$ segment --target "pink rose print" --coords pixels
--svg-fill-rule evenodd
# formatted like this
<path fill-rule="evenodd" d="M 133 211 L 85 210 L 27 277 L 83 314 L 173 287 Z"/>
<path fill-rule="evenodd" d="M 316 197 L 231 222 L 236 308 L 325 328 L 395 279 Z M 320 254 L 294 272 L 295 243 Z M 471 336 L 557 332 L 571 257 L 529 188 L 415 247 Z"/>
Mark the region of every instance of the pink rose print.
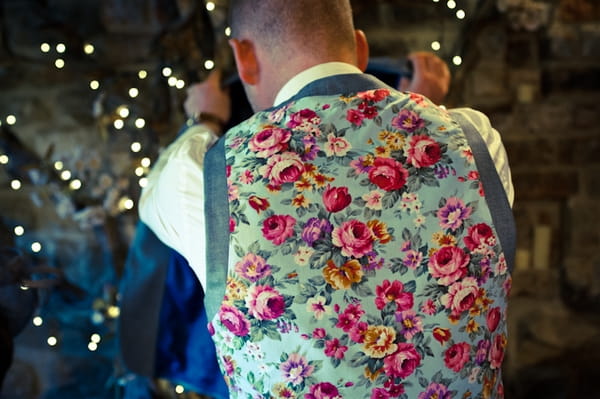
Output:
<path fill-rule="evenodd" d="M 289 215 L 273 215 L 264 220 L 262 229 L 261 230 L 265 239 L 272 241 L 276 245 L 281 245 L 285 240 L 293 235 L 296 219 Z"/>
<path fill-rule="evenodd" d="M 250 206 L 258 213 L 265 210 L 269 208 L 270 204 L 268 200 L 269 199 L 259 197 L 254 195 L 251 195 L 248 200 Z"/>
<path fill-rule="evenodd" d="M 451 339 L 451 332 L 448 328 L 435 327 L 432 332 L 433 334 L 434 339 L 436 339 L 442 345 Z"/>
<path fill-rule="evenodd" d="M 467 342 L 463 342 L 452 345 L 445 353 L 444 356 L 444 360 L 446 367 L 456 372 L 460 372 L 460 371 L 468 361 L 470 357 L 470 346 Z"/>
<path fill-rule="evenodd" d="M 374 388 L 372 392 L 370 398 L 371 399 L 390 399 L 391 397 L 390 393 L 385 389 L 383 388 Z"/>
<path fill-rule="evenodd" d="M 408 161 L 414 166 L 418 168 L 422 168 L 431 166 L 437 163 L 441 158 L 441 149 L 439 144 L 429 136 L 422 135 L 412 136 L 410 143 L 410 147 L 408 151 Z"/>
<path fill-rule="evenodd" d="M 288 128 L 293 129 L 310 132 L 318 129 L 315 128 L 320 124 L 321 120 L 318 116 L 313 110 L 309 109 L 303 109 L 291 115 L 289 120 L 286 125 Z"/>
<path fill-rule="evenodd" d="M 332 384 L 328 382 L 323 382 L 310 386 L 310 392 L 304 395 L 304 399 L 337 399 L 341 398 L 338 389 Z"/>
<path fill-rule="evenodd" d="M 455 231 L 462 226 L 464 220 L 470 216 L 472 212 L 472 207 L 466 207 L 464 203 L 460 198 L 452 197 L 447 200 L 445 205 L 437 211 L 437 216 L 440 222 L 440 226 L 443 228 Z"/>
<path fill-rule="evenodd" d="M 365 334 L 366 334 L 368 328 L 368 324 L 365 322 L 358 322 L 353 325 L 349 332 L 349 336 L 352 341 L 358 343 L 363 343 L 365 338 Z"/>
<path fill-rule="evenodd" d="M 468 235 L 464 238 L 464 242 L 468 249 L 472 251 L 476 249 L 482 245 L 489 245 L 490 239 L 494 237 L 493 231 L 490 226 L 484 223 L 480 223 L 469 227 L 468 231 Z"/>
<path fill-rule="evenodd" d="M 246 298 L 246 305 L 248 308 L 250 314 L 257 319 L 262 320 L 272 320 L 281 316 L 285 310 L 285 302 L 283 296 L 277 291 L 273 287 L 256 285 L 256 286 L 251 287 Z"/>
<path fill-rule="evenodd" d="M 441 304 L 451 310 L 453 315 L 458 315 L 463 312 L 470 309 L 472 307 L 479 295 L 479 288 L 476 279 L 472 277 L 468 277 L 460 281 L 456 282 L 450 286 L 448 293 L 443 295 L 440 299 Z"/>
<path fill-rule="evenodd" d="M 267 158 L 274 154 L 287 150 L 291 136 L 291 132 L 280 128 L 269 127 L 256 134 L 249 142 L 248 147 L 251 151 L 255 152 L 257 157 L 262 158 Z"/>
<path fill-rule="evenodd" d="M 342 137 L 337 137 L 331 133 L 327 137 L 327 143 L 324 148 L 325 154 L 330 157 L 335 156 L 341 157 L 345 156 L 352 147 L 348 141 Z"/>
<path fill-rule="evenodd" d="M 492 346 L 491 346 L 489 354 L 490 366 L 493 369 L 498 369 L 501 367 L 503 360 L 505 351 L 505 347 L 507 343 L 507 341 L 504 335 L 500 334 L 495 336 L 492 342 Z"/>
<path fill-rule="evenodd" d="M 348 193 L 348 187 L 332 187 L 328 186 L 325 190 L 323 194 L 323 201 L 324 205 L 328 212 L 335 213 L 333 212 L 338 212 L 346 208 L 352 201 L 352 197 Z"/>
<path fill-rule="evenodd" d="M 393 378 L 399 377 L 400 378 L 405 378 L 412 374 L 419 365 L 420 365 L 421 357 L 415 349 L 414 345 L 407 343 L 398 343 L 398 349 L 394 354 L 387 356 L 384 360 L 384 370 L 385 374 Z"/>
<path fill-rule="evenodd" d="M 428 265 L 431 275 L 437 279 L 439 284 L 447 286 L 467 275 L 467 267 L 470 261 L 470 256 L 461 249 L 461 248 L 449 246 L 445 246 L 438 250 L 430 257 Z"/>
<path fill-rule="evenodd" d="M 372 250 L 373 242 L 373 238 L 371 230 L 367 225 L 357 220 L 351 220 L 343 223 L 341 226 L 334 229 L 332 235 L 332 241 L 334 245 L 341 248 L 341 251 L 344 256 L 350 256 L 356 258 L 360 258 L 368 253 Z"/>
<path fill-rule="evenodd" d="M 387 303 L 394 302 L 396 303 L 396 311 L 400 312 L 408 310 L 412 308 L 414 301 L 413 294 L 409 292 L 404 292 L 402 282 L 395 280 L 391 284 L 389 280 L 384 280 L 382 284 L 376 287 L 376 293 L 375 304 L 379 310 L 383 309 Z"/>
<path fill-rule="evenodd" d="M 248 335 L 250 327 L 250 322 L 247 320 L 245 315 L 235 307 L 228 305 L 223 305 L 219 312 L 219 318 L 222 324 L 230 331 L 237 336 L 244 336 Z"/>
<path fill-rule="evenodd" d="M 332 339 L 325 342 L 325 347 L 324 352 L 326 356 L 331 357 L 338 359 L 343 359 L 346 351 L 348 350 L 348 346 L 342 345 L 337 337 Z"/>
<path fill-rule="evenodd" d="M 233 217 L 230 217 L 229 222 L 229 232 L 232 233 L 235 231 L 236 223 Z"/>
<path fill-rule="evenodd" d="M 400 189 L 405 185 L 408 177 L 408 172 L 399 161 L 389 158 L 375 158 L 373 165 L 369 171 L 369 180 L 378 187 L 386 191 L 392 191 Z"/>
<path fill-rule="evenodd" d="M 339 315 L 338 322 L 336 323 L 336 327 L 341 328 L 344 332 L 348 332 L 352 330 L 356 325 L 360 318 L 365 312 L 362 308 L 360 304 L 351 304 L 345 309 L 343 313 Z"/>
<path fill-rule="evenodd" d="M 265 178 L 269 179 L 272 185 L 280 185 L 286 183 L 294 183 L 299 179 L 304 171 L 304 165 L 298 154 L 290 152 L 286 152 L 281 154 L 275 154 L 268 159 L 267 164 L 259 169 L 259 171 Z"/>
<path fill-rule="evenodd" d="M 347 120 L 356 126 L 360 126 L 362 123 L 365 117 L 363 113 L 358 110 L 354 109 L 350 109 L 347 113 L 346 118 Z"/>
<path fill-rule="evenodd" d="M 252 282 L 256 282 L 261 279 L 271 274 L 271 267 L 266 263 L 265 259 L 260 256 L 255 254 L 249 253 L 244 256 L 240 261 L 236 263 L 235 270 L 239 275 L 248 280 Z"/>
<path fill-rule="evenodd" d="M 390 95 L 390 93 L 388 89 L 374 89 L 376 90 L 371 90 L 363 92 L 357 94 L 358 97 L 366 101 L 371 102 L 377 102 L 381 101 Z"/>
<path fill-rule="evenodd" d="M 409 133 L 413 133 L 415 131 L 424 127 L 426 122 L 415 112 L 407 109 L 403 109 L 391 120 L 392 126 L 405 131 Z"/>
<path fill-rule="evenodd" d="M 489 310 L 487 315 L 486 320 L 487 325 L 490 332 L 494 332 L 498 326 L 501 319 L 502 315 L 501 311 L 499 307 L 495 307 Z"/>

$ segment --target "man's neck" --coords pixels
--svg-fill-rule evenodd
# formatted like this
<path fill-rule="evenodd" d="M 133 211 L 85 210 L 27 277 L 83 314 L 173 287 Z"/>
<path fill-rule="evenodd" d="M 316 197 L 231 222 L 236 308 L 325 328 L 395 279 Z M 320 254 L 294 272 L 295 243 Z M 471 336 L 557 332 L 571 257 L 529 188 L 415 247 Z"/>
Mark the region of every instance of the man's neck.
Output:
<path fill-rule="evenodd" d="M 290 79 L 279 91 L 275 98 L 274 103 L 275 106 L 287 100 L 297 94 L 299 90 L 308 84 L 318 79 L 341 74 L 358 73 L 362 73 L 357 67 L 351 64 L 340 62 L 328 62 L 313 66 L 300 72 Z"/>

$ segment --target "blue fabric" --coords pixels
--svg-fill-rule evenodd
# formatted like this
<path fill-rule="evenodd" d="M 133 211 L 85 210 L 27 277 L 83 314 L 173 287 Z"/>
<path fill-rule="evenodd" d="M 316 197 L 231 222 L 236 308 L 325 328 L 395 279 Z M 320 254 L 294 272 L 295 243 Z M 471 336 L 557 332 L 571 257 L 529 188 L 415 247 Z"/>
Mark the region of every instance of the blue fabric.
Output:
<path fill-rule="evenodd" d="M 180 384 L 193 391 L 218 398 L 229 398 L 228 391 L 218 366 L 216 359 L 214 344 L 207 330 L 207 318 L 203 303 L 204 294 L 198 281 L 185 258 L 175 251 L 172 252 L 165 282 L 165 290 L 160 314 L 156 358 L 156 376 Z"/>

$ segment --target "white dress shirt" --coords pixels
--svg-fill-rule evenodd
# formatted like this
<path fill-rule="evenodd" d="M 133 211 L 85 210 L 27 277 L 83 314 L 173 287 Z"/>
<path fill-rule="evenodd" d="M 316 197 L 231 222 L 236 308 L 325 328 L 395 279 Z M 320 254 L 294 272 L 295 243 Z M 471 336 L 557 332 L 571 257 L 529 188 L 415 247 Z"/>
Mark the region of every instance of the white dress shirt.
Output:
<path fill-rule="evenodd" d="M 198 125 L 189 129 L 172 143 L 160 156 L 148 177 L 148 183 L 142 192 L 139 205 L 140 217 L 164 243 L 177 251 L 185 257 L 198 278 L 202 286 L 206 287 L 204 206 L 203 175 L 203 166 L 204 154 L 216 140 L 216 136 L 205 125 Z M 492 128 L 488 119 L 483 113 L 467 108 L 457 110 L 470 120 L 479 131 L 489 150 L 511 205 L 515 197 L 506 153 L 498 132 Z M 338 62 L 331 62 L 312 67 L 295 76 L 282 87 L 274 101 L 275 106 L 287 100 L 296 94 L 306 85 L 318 79 L 339 74 L 362 73 L 359 69 L 352 65 Z"/>

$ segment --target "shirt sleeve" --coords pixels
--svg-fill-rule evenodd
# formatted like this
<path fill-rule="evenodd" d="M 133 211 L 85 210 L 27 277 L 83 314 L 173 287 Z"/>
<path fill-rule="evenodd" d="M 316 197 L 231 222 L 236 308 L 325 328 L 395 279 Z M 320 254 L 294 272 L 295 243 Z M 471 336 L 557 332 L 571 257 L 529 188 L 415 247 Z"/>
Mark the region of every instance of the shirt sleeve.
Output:
<path fill-rule="evenodd" d="M 203 125 L 196 125 L 189 128 L 162 152 L 147 178 L 147 185 L 142 191 L 139 203 L 139 214 L 142 221 L 149 226 L 161 241 L 184 256 L 204 288 L 206 283 L 205 256 L 204 184 L 203 167 L 204 155 L 217 139 L 215 135 Z"/>
<path fill-rule="evenodd" d="M 467 108 L 453 109 L 453 112 L 459 112 L 472 123 L 480 134 L 486 145 L 506 193 L 509 202 L 512 208 L 514 200 L 514 189 L 507 154 L 498 131 L 492 127 L 488 117 L 482 113 L 473 109 Z"/>

